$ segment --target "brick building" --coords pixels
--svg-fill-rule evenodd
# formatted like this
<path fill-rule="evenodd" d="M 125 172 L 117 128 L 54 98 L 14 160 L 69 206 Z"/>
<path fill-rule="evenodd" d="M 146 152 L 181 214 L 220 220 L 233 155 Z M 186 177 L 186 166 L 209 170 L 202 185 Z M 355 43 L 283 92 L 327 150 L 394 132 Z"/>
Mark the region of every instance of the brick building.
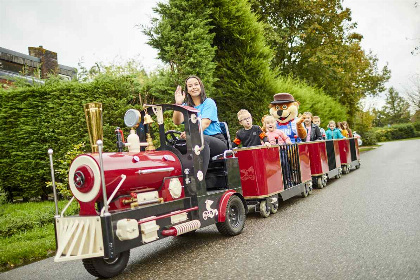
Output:
<path fill-rule="evenodd" d="M 30 82 L 34 81 L 42 83 L 42 79 L 47 79 L 49 74 L 57 74 L 64 79 L 70 79 L 76 76 L 76 68 L 58 64 L 57 53 L 45 49 L 41 46 L 37 47 L 28 47 L 29 55 L 24 54 L 0 47 L 0 84 L 13 84 L 14 77 L 19 77 L 27 79 Z"/>

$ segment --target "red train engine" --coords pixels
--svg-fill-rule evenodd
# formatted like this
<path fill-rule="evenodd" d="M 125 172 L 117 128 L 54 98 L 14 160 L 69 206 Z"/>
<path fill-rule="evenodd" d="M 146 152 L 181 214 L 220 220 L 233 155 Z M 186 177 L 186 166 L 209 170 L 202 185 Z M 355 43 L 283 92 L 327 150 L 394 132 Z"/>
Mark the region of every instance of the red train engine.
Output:
<path fill-rule="evenodd" d="M 215 223 L 222 234 L 233 236 L 241 233 L 244 227 L 247 208 L 242 193 L 237 157 L 226 158 L 220 159 L 210 164 L 211 168 L 206 179 L 203 173 L 203 160 L 202 151 L 204 147 L 203 133 L 200 128 L 201 121 L 197 116 L 197 110 L 189 107 L 173 105 L 154 105 L 141 112 L 130 110 L 125 115 L 125 123 L 132 127 L 139 125 L 147 132 L 149 128 L 150 115 L 155 115 L 159 126 L 160 147 L 155 151 L 149 134 L 148 143 L 141 143 L 133 131 L 129 137 L 129 152 L 118 152 L 106 153 L 102 152 L 102 141 L 98 141 L 98 152 L 78 156 L 72 163 L 69 172 L 69 184 L 73 194 L 80 206 L 80 215 L 68 217 L 63 215 L 66 209 L 59 215 L 56 203 L 55 225 L 57 246 L 55 261 L 82 259 L 85 267 L 92 275 L 100 277 L 112 277 L 121 272 L 128 262 L 130 249 L 148 243 L 170 236 L 180 235 Z M 175 110 L 184 114 L 185 124 L 186 140 L 169 139 L 168 135 L 176 136 L 174 131 L 164 131 L 163 112 L 167 110 Z M 87 120 L 92 120 L 92 125 L 87 124 L 91 135 L 100 135 L 101 125 L 101 108 L 93 106 L 87 108 Z M 216 182 L 219 187 L 211 189 L 207 189 L 207 182 L 214 181 L 214 177 L 219 178 Z M 52 162 L 52 150 L 49 150 L 53 180 L 55 201 L 56 201 L 54 173 Z M 117 145 L 122 146 L 120 140 Z"/>

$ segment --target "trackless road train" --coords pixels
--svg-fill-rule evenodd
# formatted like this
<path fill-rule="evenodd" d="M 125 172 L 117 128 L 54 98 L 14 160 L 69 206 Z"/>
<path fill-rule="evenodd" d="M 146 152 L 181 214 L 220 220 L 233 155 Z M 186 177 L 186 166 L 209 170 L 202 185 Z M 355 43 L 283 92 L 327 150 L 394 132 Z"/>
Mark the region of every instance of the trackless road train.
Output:
<path fill-rule="evenodd" d="M 142 112 L 132 109 L 128 110 L 124 118 L 125 124 L 133 128 L 125 143 L 121 130 L 116 130 L 118 152 L 103 152 L 101 119 L 103 110 L 98 102 L 84 105 L 93 152 L 76 157 L 69 168 L 69 185 L 74 196 L 68 205 L 76 198 L 80 206 L 79 216 L 64 216 L 67 206 L 59 214 L 55 185 L 52 149 L 49 153 L 56 211 L 55 226 L 57 248 L 55 262 L 81 259 L 87 271 L 94 276 L 108 278 L 121 273 L 126 267 L 131 249 L 167 237 L 190 233 L 200 228 L 215 224 L 220 233 L 230 236 L 240 234 L 243 230 L 247 212 L 253 210 L 266 217 L 277 212 L 280 202 L 295 196 L 305 197 L 312 192 L 312 186 L 323 188 L 329 180 L 360 166 L 358 143 L 353 139 L 319 141 L 289 145 L 258 146 L 231 150 L 228 127 L 221 122 L 228 145 L 224 153 L 211 159 L 206 174 L 203 173 L 203 156 L 204 142 L 201 120 L 197 116 L 197 110 L 191 107 L 175 105 L 150 105 Z M 178 131 L 165 131 L 163 112 L 170 110 L 181 112 L 184 117 L 186 140 L 177 138 Z M 158 120 L 160 148 L 154 149 L 149 130 L 153 115 Z M 142 139 L 148 140 L 140 142 L 135 130 L 136 126 Z M 128 152 L 123 152 L 123 146 L 128 146 Z"/>

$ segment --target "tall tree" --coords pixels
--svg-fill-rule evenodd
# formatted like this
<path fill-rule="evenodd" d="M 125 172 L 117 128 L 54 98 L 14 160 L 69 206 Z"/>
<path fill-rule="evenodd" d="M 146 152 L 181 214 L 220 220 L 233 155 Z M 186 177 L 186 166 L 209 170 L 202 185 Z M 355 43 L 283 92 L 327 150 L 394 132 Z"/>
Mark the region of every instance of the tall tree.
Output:
<path fill-rule="evenodd" d="M 323 88 L 325 92 L 347 106 L 350 116 L 357 110 L 356 104 L 363 97 L 367 95 L 375 95 L 385 90 L 384 83 L 389 79 L 390 71 L 386 65 L 381 71 L 377 66 L 377 58 L 371 53 L 365 53 L 360 45 L 363 36 L 354 32 L 355 24 L 351 22 L 351 11 L 347 8 L 343 9 L 342 0 L 317 0 L 313 1 L 305 0 L 251 0 L 252 8 L 266 25 L 266 36 L 270 44 L 275 51 L 274 67 L 279 67 L 283 74 L 290 74 L 306 81 L 311 85 Z"/>
<path fill-rule="evenodd" d="M 216 78 L 213 76 L 216 65 L 214 61 L 215 52 L 215 48 L 212 44 L 214 35 L 211 31 L 210 18 L 211 12 L 205 2 L 200 0 L 171 0 L 167 3 L 158 3 L 154 10 L 161 18 L 153 18 L 151 27 L 143 27 L 143 31 L 149 38 L 148 44 L 157 49 L 159 58 L 170 66 L 170 74 L 172 77 L 172 85 L 183 84 L 183 80 L 189 75 L 198 75 L 204 82 L 210 93 Z"/>
<path fill-rule="evenodd" d="M 384 121 L 385 124 L 393 124 L 409 122 L 410 120 L 409 103 L 402 97 L 399 94 L 392 86 L 388 91 L 386 95 L 386 103 L 383 109 L 383 114 L 385 118 Z"/>
<path fill-rule="evenodd" d="M 218 79 L 216 83 L 215 96 L 218 102 L 221 119 L 228 121 L 235 132 L 239 126 L 236 114 L 242 108 L 247 109 L 252 112 L 255 122 L 259 122 L 260 118 L 268 112 L 268 105 L 275 93 L 279 90 L 276 79 L 277 72 L 269 68 L 274 54 L 267 44 L 264 35 L 263 24 L 259 22 L 255 14 L 251 12 L 250 4 L 245 0 L 211 0 L 213 12 L 213 32 L 215 33 L 214 44 L 217 48 L 216 55 L 217 66 L 215 74 Z"/>

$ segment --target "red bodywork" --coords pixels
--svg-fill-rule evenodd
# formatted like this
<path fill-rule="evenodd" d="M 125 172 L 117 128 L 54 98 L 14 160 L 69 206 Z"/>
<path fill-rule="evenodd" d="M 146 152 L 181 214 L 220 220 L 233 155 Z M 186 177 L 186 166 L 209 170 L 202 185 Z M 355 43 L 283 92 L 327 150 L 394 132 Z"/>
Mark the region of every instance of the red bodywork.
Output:
<path fill-rule="evenodd" d="M 131 193 L 154 191 L 159 190 L 159 196 L 166 201 L 174 200 L 167 189 L 169 181 L 164 178 L 171 177 L 178 177 L 182 185 L 182 173 L 181 164 L 177 156 L 171 152 L 167 151 L 149 151 L 151 152 L 129 153 L 125 152 L 119 153 L 103 153 L 103 165 L 108 199 L 121 181 L 121 174 L 127 177 L 113 198 L 116 200 L 110 203 L 110 210 L 120 209 L 123 207 L 129 208 L 130 204 L 124 205 L 121 200 L 130 198 Z M 81 156 L 87 156 L 92 158 L 97 165 L 91 167 L 85 165 L 75 166 L 75 171 L 82 171 L 86 178 L 83 187 L 78 189 L 80 192 L 89 193 L 93 187 L 93 173 L 91 169 L 99 168 L 99 154 L 87 154 Z M 102 189 L 101 182 L 99 191 L 93 199 L 87 202 L 81 201 L 76 197 L 79 201 L 80 207 L 80 215 L 96 215 L 95 202 L 103 200 Z M 139 171 L 158 169 L 173 168 L 171 171 L 155 172 L 140 174 Z M 180 198 L 184 197 L 183 190 Z M 69 178 L 69 180 L 74 180 L 74 178 Z M 73 161 L 72 165 L 76 164 Z"/>
<path fill-rule="evenodd" d="M 340 154 L 340 158 L 341 164 L 349 164 L 351 163 L 351 159 L 350 146 L 349 139 L 341 139 L 339 140 L 338 141 L 339 150 Z"/>
<path fill-rule="evenodd" d="M 341 166 L 340 152 L 339 141 L 341 140 L 333 140 L 335 156 L 336 166 L 336 168 L 342 167 Z"/>
<path fill-rule="evenodd" d="M 275 146 L 270 148 L 263 146 L 258 146 L 256 147 L 240 149 L 236 151 L 236 156 L 238 157 L 243 195 L 245 199 L 258 198 L 262 198 L 270 196 L 280 192 L 284 190 L 281 165 L 280 160 L 279 147 Z"/>
<path fill-rule="evenodd" d="M 301 183 L 306 182 L 312 179 L 311 174 L 311 165 L 309 155 L 309 147 L 311 144 L 302 143 L 298 145 L 299 149 L 300 166 L 301 174 Z"/>
<path fill-rule="evenodd" d="M 326 148 L 325 141 L 316 141 L 318 142 L 313 142 L 307 143 L 307 144 L 309 151 L 311 174 L 314 176 L 325 174 L 329 171 L 328 160 Z"/>

